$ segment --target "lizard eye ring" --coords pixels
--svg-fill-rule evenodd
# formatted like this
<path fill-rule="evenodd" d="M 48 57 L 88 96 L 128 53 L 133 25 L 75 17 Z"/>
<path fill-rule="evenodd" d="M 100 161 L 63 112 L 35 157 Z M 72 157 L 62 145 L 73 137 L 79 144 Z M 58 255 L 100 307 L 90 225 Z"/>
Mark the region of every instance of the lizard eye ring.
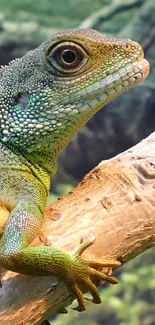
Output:
<path fill-rule="evenodd" d="M 73 73 L 78 71 L 84 66 L 87 61 L 87 55 L 83 48 L 79 45 L 75 43 L 71 42 L 62 42 L 57 44 L 53 47 L 49 49 L 48 48 L 47 56 L 47 60 L 51 67 L 52 67 L 56 70 L 65 74 Z"/>

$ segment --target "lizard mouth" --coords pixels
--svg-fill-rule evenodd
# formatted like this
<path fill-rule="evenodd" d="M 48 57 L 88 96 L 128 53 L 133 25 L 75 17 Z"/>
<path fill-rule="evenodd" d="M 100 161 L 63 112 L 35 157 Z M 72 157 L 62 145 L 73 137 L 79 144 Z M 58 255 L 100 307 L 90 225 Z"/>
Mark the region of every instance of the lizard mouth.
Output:
<path fill-rule="evenodd" d="M 143 59 L 134 65 L 129 65 L 127 66 L 125 72 L 124 70 L 122 74 L 122 70 L 118 71 L 116 75 L 115 72 L 111 77 L 111 81 L 110 79 L 104 87 L 103 85 L 103 93 L 95 98 L 104 103 L 105 104 L 124 92 L 133 87 L 137 84 L 145 80 L 149 74 L 149 70 L 150 66 L 147 60 L 143 58 Z"/>
<path fill-rule="evenodd" d="M 97 82 L 90 86 L 86 89 L 80 91 L 76 98 L 74 96 L 74 104 L 77 98 L 79 102 L 76 107 L 79 112 L 90 111 L 93 109 L 99 110 L 99 109 L 124 92 L 133 87 L 137 84 L 145 80 L 149 74 L 150 66 L 148 62 L 144 57 L 139 62 L 133 63 L 135 64 L 130 63 L 116 72 Z M 86 100 L 86 97 L 90 99 Z"/>

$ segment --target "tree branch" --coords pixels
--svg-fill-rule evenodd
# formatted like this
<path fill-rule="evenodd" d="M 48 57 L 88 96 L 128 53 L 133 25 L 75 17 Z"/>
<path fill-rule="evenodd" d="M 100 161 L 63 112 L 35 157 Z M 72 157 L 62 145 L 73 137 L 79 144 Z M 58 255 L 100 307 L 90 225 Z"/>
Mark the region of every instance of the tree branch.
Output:
<path fill-rule="evenodd" d="M 155 245 L 155 133 L 154 133 L 134 147 L 110 160 L 102 162 L 93 171 L 88 174 L 76 188 L 64 197 L 47 207 L 41 235 L 33 241 L 33 245 L 47 245 L 51 244 L 64 249 L 69 252 L 72 252 L 80 242 L 81 238 L 85 239 L 92 234 L 96 236 L 96 242 L 83 254 L 85 257 L 106 258 L 118 259 L 124 264 L 147 249 Z M 38 324 L 49 316 L 69 305 L 73 299 L 72 294 L 66 285 L 58 280 L 50 277 L 37 277 L 20 275 L 9 271 L 2 274 L 2 282 L 0 306 L 0 322 L 6 325 L 12 324 L 21 325 Z"/>

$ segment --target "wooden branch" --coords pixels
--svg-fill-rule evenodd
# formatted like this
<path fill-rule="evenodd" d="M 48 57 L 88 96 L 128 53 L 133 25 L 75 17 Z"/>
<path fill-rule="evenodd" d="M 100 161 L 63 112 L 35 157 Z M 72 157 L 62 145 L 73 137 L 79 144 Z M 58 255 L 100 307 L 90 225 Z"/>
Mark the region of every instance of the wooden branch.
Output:
<path fill-rule="evenodd" d="M 48 207 L 47 208 L 41 236 L 34 241 L 33 245 L 52 244 L 69 252 L 73 251 L 79 243 L 81 238 L 85 239 L 92 234 L 96 236 L 96 242 L 84 254 L 85 257 L 107 258 L 115 258 L 125 263 L 155 244 L 155 133 L 154 133 L 134 147 L 110 160 L 102 162 L 93 171 L 88 174 L 76 188 L 67 195 Z M 38 324 L 49 316 L 69 305 L 73 301 L 72 293 L 68 291 L 68 287 L 57 279 L 49 277 L 44 277 L 24 276 L 11 272 L 7 272 L 2 274 L 2 282 L 0 306 L 0 323 L 7 325 L 12 324 L 21 325 Z"/>

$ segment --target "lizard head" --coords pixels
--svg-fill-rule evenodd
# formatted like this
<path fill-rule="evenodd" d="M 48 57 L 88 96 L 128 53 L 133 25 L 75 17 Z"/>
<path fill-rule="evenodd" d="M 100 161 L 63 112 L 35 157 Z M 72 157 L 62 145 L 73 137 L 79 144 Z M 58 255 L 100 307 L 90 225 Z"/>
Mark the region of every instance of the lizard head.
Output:
<path fill-rule="evenodd" d="M 149 64 L 144 58 L 143 50 L 139 44 L 130 40 L 112 38 L 93 30 L 86 30 L 71 30 L 58 33 L 34 50 L 27 53 L 23 58 L 12 61 L 8 66 L 1 69 L 0 78 L 0 135 L 3 142 L 29 152 L 40 150 L 47 148 L 54 151 L 56 155 L 67 145 L 70 140 L 85 123 L 99 110 L 106 104 L 119 95 L 140 82 L 147 77 L 149 70 Z"/>

